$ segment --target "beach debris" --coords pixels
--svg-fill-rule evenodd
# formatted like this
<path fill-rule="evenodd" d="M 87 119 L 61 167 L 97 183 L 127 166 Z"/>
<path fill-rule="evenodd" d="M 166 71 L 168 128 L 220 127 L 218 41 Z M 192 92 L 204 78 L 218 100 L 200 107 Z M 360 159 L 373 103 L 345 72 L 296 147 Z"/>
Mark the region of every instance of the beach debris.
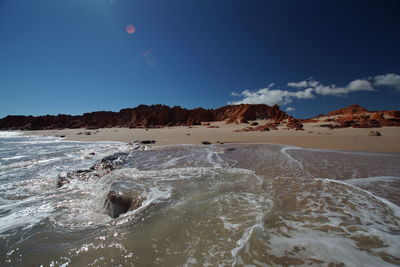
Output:
<path fill-rule="evenodd" d="M 91 132 L 87 131 L 89 132 L 85 132 L 86 135 L 91 135 Z"/>
<path fill-rule="evenodd" d="M 108 194 L 103 207 L 109 216 L 113 218 L 116 218 L 120 216 L 120 214 L 123 214 L 129 211 L 135 210 L 142 206 L 142 202 L 143 203 L 145 199 L 139 194 L 135 194 L 128 196 L 124 196 L 122 193 L 115 190 L 111 190 Z"/>
<path fill-rule="evenodd" d="M 211 145 L 212 143 L 208 141 L 202 141 L 202 144 L 205 145 Z"/>
<path fill-rule="evenodd" d="M 371 136 L 382 136 L 382 134 L 378 131 L 369 131 L 368 135 Z"/>

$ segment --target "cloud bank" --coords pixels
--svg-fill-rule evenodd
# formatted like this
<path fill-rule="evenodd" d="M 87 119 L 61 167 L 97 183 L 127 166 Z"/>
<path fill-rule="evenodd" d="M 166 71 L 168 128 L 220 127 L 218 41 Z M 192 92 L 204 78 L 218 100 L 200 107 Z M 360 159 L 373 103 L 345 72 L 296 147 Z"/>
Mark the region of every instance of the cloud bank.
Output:
<path fill-rule="evenodd" d="M 334 84 L 329 85 L 325 85 L 311 78 L 307 80 L 296 82 L 288 82 L 285 89 L 275 89 L 273 82 L 265 88 L 262 88 L 256 91 L 245 90 L 240 93 L 233 92 L 231 95 L 237 97 L 242 97 L 241 100 L 230 102 L 227 104 L 249 104 L 286 105 L 297 99 L 311 99 L 320 96 L 346 96 L 352 92 L 365 91 L 376 91 L 376 87 L 383 86 L 393 88 L 397 91 L 400 91 L 400 75 L 390 73 L 382 75 L 379 75 L 365 79 L 357 79 L 350 82 L 345 87 L 338 86 Z M 295 110 L 292 108 L 288 108 L 291 112 Z"/>
<path fill-rule="evenodd" d="M 400 91 L 400 75 L 395 74 L 391 73 L 390 73 L 383 75 L 379 75 L 375 76 L 374 81 L 374 85 L 378 86 L 382 86 L 393 87 L 398 91 Z"/>

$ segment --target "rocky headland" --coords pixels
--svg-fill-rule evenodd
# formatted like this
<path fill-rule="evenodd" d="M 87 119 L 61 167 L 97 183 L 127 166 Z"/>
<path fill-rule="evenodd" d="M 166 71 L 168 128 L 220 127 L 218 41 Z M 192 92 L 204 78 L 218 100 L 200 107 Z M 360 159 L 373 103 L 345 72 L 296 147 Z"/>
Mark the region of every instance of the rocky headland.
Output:
<path fill-rule="evenodd" d="M 135 128 L 159 128 L 167 126 L 187 126 L 200 125 L 205 122 L 212 122 L 223 121 L 227 124 L 237 124 L 250 123 L 247 127 L 235 131 L 262 131 L 277 130 L 279 125 L 287 129 L 303 130 L 303 123 L 319 123 L 321 127 L 326 127 L 331 129 L 351 127 L 356 128 L 374 128 L 388 126 L 400 126 L 400 111 L 393 110 L 379 111 L 370 111 L 358 105 L 353 105 L 308 119 L 296 119 L 281 110 L 278 105 L 270 106 L 263 104 L 252 105 L 247 104 L 225 106 L 215 109 L 207 109 L 201 108 L 187 109 L 177 106 L 171 107 L 164 105 L 140 105 L 134 108 L 123 109 L 118 112 L 104 111 L 93 112 L 75 116 L 62 114 L 58 115 L 32 116 L 17 116 L 11 115 L 0 119 L 0 130 L 39 130 L 72 129 L 82 128 L 93 129 L 118 127 Z M 261 123 L 251 122 L 256 120 L 265 120 Z"/>
<path fill-rule="evenodd" d="M 337 128 L 345 128 L 349 127 L 356 128 L 377 128 L 387 126 L 400 126 L 400 111 L 396 110 L 376 111 L 370 111 L 363 107 L 355 104 L 347 107 L 329 112 L 327 115 L 320 115 L 310 119 L 302 120 L 300 121 L 304 123 L 312 122 L 316 122 L 321 123 L 320 127 L 327 127 L 332 129 Z"/>
<path fill-rule="evenodd" d="M 261 104 L 257 105 L 242 104 L 225 106 L 217 109 L 206 109 L 202 108 L 188 109 L 182 108 L 178 106 L 171 107 L 163 105 L 141 105 L 135 108 L 122 109 L 118 112 L 102 111 L 87 113 L 78 116 L 74 116 L 62 114 L 58 115 L 34 116 L 10 116 L 0 119 L 0 130 L 38 130 L 61 129 L 71 129 L 80 128 L 95 129 L 99 128 L 124 127 L 138 128 L 142 127 L 151 128 L 169 126 L 184 126 L 199 125 L 203 122 L 222 121 L 226 121 L 226 123 L 246 123 L 250 120 L 263 119 L 270 120 L 274 123 L 280 123 L 284 120 L 291 118 L 288 114 L 281 110 L 278 105 L 270 106 Z"/>

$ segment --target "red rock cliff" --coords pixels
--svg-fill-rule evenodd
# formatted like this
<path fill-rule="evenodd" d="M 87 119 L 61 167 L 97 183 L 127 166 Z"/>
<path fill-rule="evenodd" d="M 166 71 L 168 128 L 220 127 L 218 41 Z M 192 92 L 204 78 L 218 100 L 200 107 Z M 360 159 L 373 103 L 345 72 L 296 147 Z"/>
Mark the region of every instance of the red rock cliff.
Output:
<path fill-rule="evenodd" d="M 172 107 L 161 105 L 155 105 L 149 106 L 145 105 L 141 105 L 135 108 L 123 109 L 118 112 L 109 112 L 103 111 L 88 113 L 79 116 L 63 115 L 65 114 L 54 116 L 50 115 L 34 117 L 32 116 L 8 116 L 0 120 L 0 129 L 20 129 L 33 130 L 48 129 L 71 128 L 99 128 L 120 126 L 127 127 L 151 127 L 168 126 L 191 125 L 197 125 L 204 121 L 221 121 L 225 120 L 228 123 L 241 123 L 249 120 L 262 119 L 270 119 L 278 122 L 289 117 L 285 112 L 281 111 L 277 105 L 271 107 L 267 105 L 252 105 L 245 104 L 237 105 L 225 106 L 214 110 L 199 108 L 189 110 L 178 106 Z"/>

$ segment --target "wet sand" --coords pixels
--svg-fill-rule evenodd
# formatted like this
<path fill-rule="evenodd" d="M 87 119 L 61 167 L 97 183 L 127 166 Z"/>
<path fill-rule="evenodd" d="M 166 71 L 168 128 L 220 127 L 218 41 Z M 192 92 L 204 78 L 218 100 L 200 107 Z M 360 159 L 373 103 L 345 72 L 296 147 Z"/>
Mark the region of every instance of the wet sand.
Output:
<path fill-rule="evenodd" d="M 93 130 L 81 129 L 48 130 L 34 131 L 22 131 L 26 135 L 65 136 L 66 140 L 81 141 L 112 141 L 129 142 L 147 140 L 156 140 L 155 145 L 194 144 L 200 144 L 204 141 L 208 141 L 212 143 L 263 143 L 291 145 L 306 148 L 360 151 L 381 152 L 400 153 L 400 127 L 393 127 L 371 128 L 367 129 L 359 128 L 355 128 L 331 129 L 320 127 L 318 123 L 304 123 L 304 131 L 288 130 L 280 125 L 279 130 L 263 131 L 235 132 L 235 130 L 239 130 L 249 126 L 249 124 L 226 124 L 223 122 L 211 122 L 210 125 L 219 128 L 211 128 L 207 125 L 187 127 L 188 126 L 153 128 L 148 129 L 140 128 L 131 129 L 127 128 L 106 128 Z M 369 131 L 379 131 L 383 136 L 368 136 Z M 261 124 L 266 122 L 258 121 Z M 90 131 L 90 135 L 85 134 Z"/>

